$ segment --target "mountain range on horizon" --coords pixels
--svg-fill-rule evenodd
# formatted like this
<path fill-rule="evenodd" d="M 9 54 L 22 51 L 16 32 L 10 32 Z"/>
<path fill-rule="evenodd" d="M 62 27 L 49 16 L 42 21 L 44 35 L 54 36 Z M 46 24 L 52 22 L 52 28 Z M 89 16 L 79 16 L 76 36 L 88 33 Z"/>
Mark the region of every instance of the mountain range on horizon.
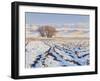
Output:
<path fill-rule="evenodd" d="M 54 36 L 55 37 L 89 37 L 89 28 L 87 27 L 80 26 L 70 27 L 66 25 L 65 27 L 65 25 L 62 27 L 56 27 L 58 26 L 55 27 L 57 32 Z M 40 35 L 38 31 L 37 31 L 40 26 L 38 25 L 39 26 L 35 25 L 33 25 L 29 26 L 31 25 L 26 25 L 26 34 L 27 32 L 26 36 L 29 37 L 27 36 L 31 37 L 29 36 L 34 37 L 40 37 Z"/>

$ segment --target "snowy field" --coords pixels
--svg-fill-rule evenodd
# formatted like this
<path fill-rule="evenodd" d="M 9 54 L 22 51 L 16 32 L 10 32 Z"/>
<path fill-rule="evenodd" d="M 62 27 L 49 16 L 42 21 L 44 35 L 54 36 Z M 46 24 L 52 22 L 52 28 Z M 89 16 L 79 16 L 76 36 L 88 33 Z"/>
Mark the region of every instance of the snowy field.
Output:
<path fill-rule="evenodd" d="M 54 38 L 56 39 L 50 38 L 52 39 L 40 39 L 28 41 L 26 41 L 25 56 L 26 56 L 25 61 L 26 68 L 35 68 L 50 67 L 57 67 L 78 66 L 89 65 L 89 39 L 87 39 L 83 38 L 83 39 L 80 38 L 76 39 L 78 38 L 74 39 L 75 38 L 71 39 L 67 38 L 63 39 L 57 38 L 59 39 Z"/>

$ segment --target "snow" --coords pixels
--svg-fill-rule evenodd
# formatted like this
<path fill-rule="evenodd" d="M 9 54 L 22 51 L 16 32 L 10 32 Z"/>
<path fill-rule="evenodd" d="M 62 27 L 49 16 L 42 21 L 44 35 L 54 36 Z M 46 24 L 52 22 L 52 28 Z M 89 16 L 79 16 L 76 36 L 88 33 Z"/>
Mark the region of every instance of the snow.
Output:
<path fill-rule="evenodd" d="M 57 40 L 51 39 L 53 40 L 45 39 L 43 40 L 31 41 L 27 43 L 25 50 L 26 48 L 26 63 L 25 61 L 26 68 L 34 68 L 38 67 L 36 68 L 49 67 L 57 67 L 78 66 L 89 65 L 89 43 L 88 45 L 89 40 L 71 40 L 67 42 L 63 43 L 55 41 Z"/>

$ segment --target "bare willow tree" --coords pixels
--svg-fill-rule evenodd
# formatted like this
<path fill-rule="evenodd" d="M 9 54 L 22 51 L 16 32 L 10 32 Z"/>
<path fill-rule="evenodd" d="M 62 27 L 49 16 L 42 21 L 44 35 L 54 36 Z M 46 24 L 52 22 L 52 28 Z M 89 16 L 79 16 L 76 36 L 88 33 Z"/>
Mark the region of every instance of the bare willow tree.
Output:
<path fill-rule="evenodd" d="M 38 31 L 42 37 L 46 37 L 51 38 L 54 34 L 55 36 L 56 30 L 54 27 L 47 25 L 41 27 L 40 28 L 39 26 Z"/>

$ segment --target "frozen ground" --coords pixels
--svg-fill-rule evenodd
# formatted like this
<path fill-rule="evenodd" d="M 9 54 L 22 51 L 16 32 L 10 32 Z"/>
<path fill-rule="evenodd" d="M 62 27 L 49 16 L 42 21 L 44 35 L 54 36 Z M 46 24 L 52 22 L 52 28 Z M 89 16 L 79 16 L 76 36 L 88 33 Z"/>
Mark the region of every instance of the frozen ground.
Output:
<path fill-rule="evenodd" d="M 26 53 L 25 57 L 26 55 L 25 62 L 26 68 L 34 68 L 39 67 L 37 68 L 46 67 L 55 67 L 60 66 L 58 67 L 63 66 L 78 66 L 89 65 L 89 41 L 88 39 L 84 40 L 86 39 L 82 40 L 84 39 L 79 40 L 81 39 L 72 40 L 72 39 L 67 41 L 65 40 L 67 42 L 60 42 L 53 39 L 42 39 L 44 40 L 30 41 L 28 42 L 27 40 L 26 45 L 25 51 L 26 49 L 25 53 L 26 51 L 25 55 Z"/>

